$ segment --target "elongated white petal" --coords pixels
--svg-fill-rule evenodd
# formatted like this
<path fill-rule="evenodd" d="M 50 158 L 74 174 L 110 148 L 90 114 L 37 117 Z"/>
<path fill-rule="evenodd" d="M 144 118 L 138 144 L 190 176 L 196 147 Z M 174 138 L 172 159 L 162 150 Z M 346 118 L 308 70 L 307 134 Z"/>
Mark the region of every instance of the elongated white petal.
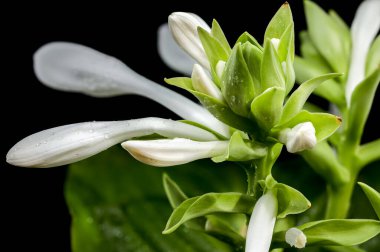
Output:
<path fill-rule="evenodd" d="M 193 71 L 191 76 L 192 80 L 192 84 L 195 90 L 203 93 L 222 101 L 223 97 L 221 91 L 211 79 L 204 69 L 198 64 L 194 64 Z"/>
<path fill-rule="evenodd" d="M 194 65 L 196 61 L 183 51 L 178 45 L 174 39 L 170 31 L 167 23 L 161 25 L 158 30 L 158 43 L 157 45 L 159 54 L 164 63 L 169 67 L 174 70 L 189 76 L 191 75 L 193 65 Z"/>
<path fill-rule="evenodd" d="M 248 228 L 246 240 L 245 252 L 268 252 L 270 247 L 271 242 L 278 209 L 278 204 L 277 199 L 273 193 L 269 191 L 261 197 L 257 202 L 252 213 Z"/>
<path fill-rule="evenodd" d="M 220 78 L 221 80 L 222 76 L 226 63 L 225 61 L 220 60 L 217 62 L 216 69 L 216 73 L 218 77 L 219 78 Z"/>
<path fill-rule="evenodd" d="M 311 122 L 305 122 L 297 125 L 291 129 L 286 129 L 281 132 L 280 137 L 280 141 L 285 144 L 288 152 L 293 153 L 299 152 L 305 150 L 312 149 L 317 143 L 315 132 L 315 128 Z"/>
<path fill-rule="evenodd" d="M 351 57 L 350 67 L 347 80 L 346 87 L 346 99 L 348 104 L 350 104 L 351 96 L 357 85 L 364 79 L 365 75 L 365 64 L 368 51 L 372 42 L 379 30 L 380 26 L 380 0 L 367 0 L 362 2 L 357 11 L 351 27 L 352 48 Z"/>
<path fill-rule="evenodd" d="M 193 13 L 179 12 L 174 12 L 169 16 L 168 21 L 169 27 L 174 38 L 177 42 L 180 47 L 184 50 L 199 63 L 204 67 L 209 70 L 210 66 L 201 42 L 199 38 L 197 28 L 201 27 L 207 31 L 211 30 L 210 28 L 200 17 Z"/>
<path fill-rule="evenodd" d="M 153 100 L 159 103 L 185 119 L 197 122 L 206 126 L 225 136 L 229 136 L 229 131 L 227 126 L 219 121 L 204 108 L 181 95 L 171 90 L 149 80 L 133 71 L 117 59 L 99 52 L 88 47 L 73 43 L 59 42 L 55 42 L 44 45 L 34 54 L 34 70 L 39 80 L 46 85 L 52 88 L 60 90 L 78 92 L 93 96 L 104 97 L 125 94 L 135 94 L 143 96 Z"/>
<path fill-rule="evenodd" d="M 29 136 L 23 139 L 10 149 L 7 155 L 7 162 L 15 166 L 28 167 L 51 167 L 63 165 L 75 162 L 86 158 L 96 154 L 116 144 L 131 138 L 148 135 L 156 133 L 168 138 L 179 137 L 190 138 L 204 141 L 217 140 L 214 135 L 204 130 L 194 126 L 183 123 L 165 119 L 157 118 L 146 118 L 123 121 L 99 122 L 89 122 L 73 124 L 58 127 L 45 130 Z"/>
<path fill-rule="evenodd" d="M 175 138 L 177 139 L 153 140 L 148 141 L 138 140 L 133 140 L 122 143 L 122 146 L 134 157 L 138 160 L 144 163 L 155 166 L 173 166 L 188 163 L 195 160 L 214 157 L 223 154 L 228 147 L 228 141 L 217 141 L 199 142 L 181 138 Z"/>
<path fill-rule="evenodd" d="M 300 248 L 304 248 L 306 244 L 307 240 L 307 238 L 304 233 L 300 230 L 296 228 L 289 228 L 291 229 L 287 230 L 285 237 L 286 242 L 292 247 Z"/>

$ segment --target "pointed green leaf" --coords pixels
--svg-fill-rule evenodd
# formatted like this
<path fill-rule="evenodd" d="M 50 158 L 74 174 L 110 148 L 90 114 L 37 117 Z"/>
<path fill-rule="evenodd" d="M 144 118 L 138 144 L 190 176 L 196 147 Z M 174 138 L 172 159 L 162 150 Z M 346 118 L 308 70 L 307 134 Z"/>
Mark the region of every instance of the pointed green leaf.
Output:
<path fill-rule="evenodd" d="M 369 186 L 361 182 L 358 182 L 364 192 L 371 203 L 371 204 L 375 211 L 379 219 L 380 219 L 380 193 L 375 190 Z"/>
<path fill-rule="evenodd" d="M 285 97 L 285 91 L 283 88 L 275 87 L 271 87 L 266 90 L 254 99 L 251 104 L 251 112 L 254 118 L 263 129 L 270 130 L 280 119 L 282 114 L 282 110 L 283 104 Z"/>
<path fill-rule="evenodd" d="M 244 32 L 238 39 L 235 44 L 235 45 L 239 43 L 243 44 L 247 42 L 248 42 L 259 49 L 261 51 L 263 51 L 263 47 L 260 44 L 252 35 L 247 32 Z"/>
<path fill-rule="evenodd" d="M 307 210 L 311 207 L 311 203 L 309 201 L 302 193 L 295 189 L 287 185 L 281 183 L 277 183 L 274 188 L 278 189 L 277 190 L 278 208 L 278 213 L 277 217 L 280 218 L 285 218 L 287 215 L 292 214 L 298 214 L 303 212 Z"/>
<path fill-rule="evenodd" d="M 378 36 L 377 36 L 369 50 L 367 54 L 366 65 L 366 76 L 368 76 L 374 72 L 380 65 L 380 35 Z"/>
<path fill-rule="evenodd" d="M 254 142 L 242 139 L 241 132 L 235 131 L 231 137 L 228 148 L 224 154 L 220 156 L 214 157 L 212 159 L 213 161 L 218 163 L 226 160 L 233 161 L 247 161 L 264 157 L 267 153 L 267 149 L 264 145 Z"/>
<path fill-rule="evenodd" d="M 336 21 L 326 13 L 316 4 L 311 1 L 304 1 L 304 5 L 307 24 L 309 33 L 313 43 L 321 54 L 325 58 L 332 68 L 334 72 L 346 73 L 347 71 L 349 59 L 349 54 L 347 51 L 345 38 L 344 33 L 341 29 L 340 25 L 336 23 Z"/>
<path fill-rule="evenodd" d="M 254 85 L 249 71 L 242 52 L 242 48 L 241 44 L 236 44 L 226 64 L 224 72 L 221 81 L 221 87 L 223 95 L 232 111 L 241 116 L 248 117 L 249 113 L 249 106 L 255 94 Z"/>
<path fill-rule="evenodd" d="M 171 208 L 175 208 L 188 198 L 186 195 L 174 181 L 165 173 L 164 175 L 163 173 L 163 184 L 165 192 L 169 200 L 170 204 L 173 207 Z"/>
<path fill-rule="evenodd" d="M 298 114 L 288 121 L 280 125 L 276 126 L 271 130 L 272 134 L 276 136 L 281 130 L 288 128 L 292 128 L 300 123 L 307 122 L 311 122 L 315 129 L 316 133 L 316 137 L 318 142 L 323 140 L 330 136 L 337 130 L 341 123 L 340 117 L 331 114 L 325 113 L 311 113 L 307 111 L 303 110 Z"/>
<path fill-rule="evenodd" d="M 255 95 L 259 93 L 261 89 L 261 67 L 263 54 L 262 50 L 248 42 L 245 42 L 242 47 L 243 53 L 244 58 L 249 71 L 252 78 L 253 83 L 255 92 Z"/>
<path fill-rule="evenodd" d="M 361 139 L 365 124 L 372 106 L 376 91 L 380 81 L 380 65 L 374 72 L 360 83 L 354 90 L 352 94 L 349 112 L 348 117 L 346 124 L 347 128 L 347 137 L 354 143 L 359 144 Z"/>
<path fill-rule="evenodd" d="M 284 107 L 284 108 L 281 121 L 284 121 L 294 116 L 301 111 L 304 106 L 305 103 L 314 90 L 321 84 L 327 80 L 340 76 L 342 74 L 331 73 L 333 74 L 326 74 L 309 80 L 301 84 L 300 85 L 292 94 L 287 101 Z"/>
<path fill-rule="evenodd" d="M 357 158 L 359 162 L 359 167 L 363 167 L 363 168 L 367 165 L 375 161 L 380 160 L 380 151 L 379 153 L 380 147 L 380 138 L 376 139 L 376 140 L 360 145 L 357 152 Z"/>
<path fill-rule="evenodd" d="M 285 88 L 285 78 L 282 65 L 281 64 L 278 56 L 276 50 L 271 42 L 267 40 L 264 45 L 264 49 L 262 62 L 261 69 L 261 75 L 262 81 L 261 79 L 262 92 L 268 88 L 276 86 L 278 87 Z"/>
<path fill-rule="evenodd" d="M 186 90 L 190 92 L 190 91 L 194 91 L 194 89 L 192 85 L 192 81 L 191 78 L 187 77 L 176 77 L 172 78 L 165 78 L 164 81 L 168 84 L 173 85 Z"/>
<path fill-rule="evenodd" d="M 231 52 L 231 48 L 218 22 L 214 19 L 213 20 L 211 29 L 211 33 L 213 37 L 219 41 L 221 45 L 224 49 L 225 51 L 229 53 Z"/>
<path fill-rule="evenodd" d="M 293 63 L 293 61 L 290 54 L 288 54 L 286 61 L 282 63 L 285 73 L 285 79 L 286 95 L 293 89 L 296 77 L 295 75 L 295 71 Z M 284 64 L 285 62 L 285 67 L 284 68 Z"/>
<path fill-rule="evenodd" d="M 280 38 L 279 37 L 280 40 L 278 48 L 278 53 L 280 61 L 280 62 L 284 62 L 288 58 L 288 54 L 292 62 L 294 59 L 294 33 L 294 26 L 293 22 L 291 22 L 286 29 Z"/>
<path fill-rule="evenodd" d="M 185 201 L 179 206 L 174 210 L 168 221 L 164 231 L 162 232 L 165 234 L 171 233 L 177 229 L 180 225 L 189 220 L 199 217 L 215 213 L 250 213 L 252 210 L 254 202 L 253 203 L 253 198 L 241 193 L 208 193 L 201 196 L 191 198 Z"/>
<path fill-rule="evenodd" d="M 264 37 L 264 42 L 265 40 L 275 38 L 280 39 L 282 35 L 285 31 L 287 28 L 293 21 L 291 10 L 289 5 L 286 1 L 276 13 L 272 19 L 271 20 L 266 29 Z"/>
<path fill-rule="evenodd" d="M 338 34 L 341 35 L 341 39 L 343 50 L 344 53 L 345 51 L 345 58 L 349 59 L 351 56 L 351 33 L 350 29 L 341 17 L 333 10 L 329 10 L 329 12 L 328 12 L 331 18 L 331 20 L 333 20 L 338 28 L 338 29 L 340 33 Z"/>
<path fill-rule="evenodd" d="M 321 73 L 329 73 L 333 71 L 329 66 L 327 62 L 315 47 L 311 40 L 309 33 L 306 31 L 301 31 L 299 35 L 300 39 L 301 46 L 300 47 L 300 51 L 303 58 L 308 61 L 312 61 L 316 67 L 320 68 Z"/>
<path fill-rule="evenodd" d="M 245 234 L 247 226 L 247 218 L 245 214 L 215 214 L 207 216 L 207 221 L 205 227 L 206 232 L 222 239 L 222 240 L 226 240 L 234 244 L 235 246 L 240 247 L 245 243 Z"/>

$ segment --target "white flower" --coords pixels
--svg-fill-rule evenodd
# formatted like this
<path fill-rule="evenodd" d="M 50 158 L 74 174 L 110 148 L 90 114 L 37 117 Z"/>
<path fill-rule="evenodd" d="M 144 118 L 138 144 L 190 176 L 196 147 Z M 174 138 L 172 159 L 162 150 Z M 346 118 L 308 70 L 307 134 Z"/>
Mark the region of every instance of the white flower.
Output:
<path fill-rule="evenodd" d="M 201 92 L 217 99 L 218 100 L 222 101 L 224 99 L 220 90 L 212 80 L 209 76 L 207 72 L 198 64 L 194 64 L 192 75 L 191 74 L 193 88 L 197 91 Z"/>
<path fill-rule="evenodd" d="M 188 139 L 178 138 L 173 139 L 169 139 L 144 141 L 134 140 L 124 142 L 122 145 L 133 157 L 142 162 L 154 166 L 170 166 L 184 164 L 198 159 L 209 158 L 221 155 L 225 152 L 228 147 L 228 141 L 209 141 L 205 142 L 193 141 Z"/>
<path fill-rule="evenodd" d="M 209 62 L 207 58 L 201 42 L 199 38 L 197 30 L 199 26 L 209 32 L 210 32 L 210 28 L 205 22 L 205 21 L 195 14 L 191 13 L 181 12 L 173 12 L 169 17 L 168 21 L 169 27 L 175 40 L 177 41 L 178 45 L 182 48 L 192 57 L 204 67 L 209 70 L 210 66 Z"/>
<path fill-rule="evenodd" d="M 279 140 L 285 144 L 288 152 L 293 153 L 299 152 L 305 150 L 312 149 L 317 143 L 315 132 L 315 128 L 311 122 L 305 122 L 297 125 L 291 129 L 287 129 L 283 130 L 280 134 Z"/>
<path fill-rule="evenodd" d="M 372 42 L 379 30 L 380 26 L 380 0 L 366 0 L 361 3 L 357 11 L 351 27 L 351 35 L 352 43 L 351 60 L 345 90 L 346 88 L 346 100 L 348 105 L 350 104 L 352 93 L 355 89 L 358 84 L 365 78 L 365 65 L 368 51 Z"/>
<path fill-rule="evenodd" d="M 286 232 L 285 237 L 285 239 L 288 244 L 292 247 L 300 248 L 304 248 L 307 242 L 307 238 L 304 233 L 300 230 L 296 228 L 291 228 Z"/>
<path fill-rule="evenodd" d="M 275 223 L 278 209 L 278 204 L 277 199 L 273 193 L 270 191 L 260 197 L 255 206 L 252 213 L 248 228 L 246 240 L 245 252 L 268 252 L 270 247 Z"/>
<path fill-rule="evenodd" d="M 10 149 L 7 155 L 7 162 L 16 166 L 27 167 L 41 167 L 41 168 L 58 166 L 68 164 L 85 159 L 107 149 L 107 148 L 131 138 L 149 135 L 156 133 L 164 137 L 172 138 L 176 137 L 189 138 L 201 141 L 214 141 L 218 139 L 215 136 L 207 131 L 191 125 L 166 119 L 156 118 L 145 118 L 125 121 L 101 122 L 89 122 L 73 124 L 58 127 L 45 130 L 29 136 L 23 139 Z"/>

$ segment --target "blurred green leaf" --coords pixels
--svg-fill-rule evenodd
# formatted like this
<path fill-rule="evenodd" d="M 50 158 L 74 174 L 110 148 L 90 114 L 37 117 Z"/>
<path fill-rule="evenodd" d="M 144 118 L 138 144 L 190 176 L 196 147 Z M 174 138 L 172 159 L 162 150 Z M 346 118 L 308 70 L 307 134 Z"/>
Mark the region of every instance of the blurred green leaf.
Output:
<path fill-rule="evenodd" d="M 368 76 L 374 72 L 380 65 L 380 35 L 378 36 L 377 36 L 369 50 L 367 54 L 366 67 L 366 76 Z"/>
<path fill-rule="evenodd" d="M 380 193 L 375 190 L 371 187 L 361 182 L 358 182 L 364 192 L 369 200 L 379 219 L 380 219 Z"/>
<path fill-rule="evenodd" d="M 292 214 L 298 214 L 303 212 L 310 208 L 311 204 L 309 201 L 302 193 L 295 189 L 285 184 L 279 183 L 274 186 L 277 190 L 278 208 L 278 213 L 277 217 L 280 218 L 285 218 L 287 215 Z"/>
<path fill-rule="evenodd" d="M 224 192 L 228 191 L 245 192 L 244 182 L 245 178 L 244 171 L 231 163 L 219 164 L 218 165 L 206 160 L 176 167 L 164 168 L 150 167 L 135 160 L 126 152 L 119 147 L 115 147 L 93 157 L 71 165 L 65 187 L 65 195 L 72 217 L 72 251 L 77 252 L 86 252 L 107 251 L 111 252 L 128 251 L 144 252 L 167 251 L 233 251 L 230 246 L 206 234 L 182 228 L 172 235 L 165 236 L 161 234 L 171 210 L 162 185 L 162 172 L 167 173 L 173 178 L 181 183 L 183 189 L 190 195 L 198 195 L 209 191 Z"/>

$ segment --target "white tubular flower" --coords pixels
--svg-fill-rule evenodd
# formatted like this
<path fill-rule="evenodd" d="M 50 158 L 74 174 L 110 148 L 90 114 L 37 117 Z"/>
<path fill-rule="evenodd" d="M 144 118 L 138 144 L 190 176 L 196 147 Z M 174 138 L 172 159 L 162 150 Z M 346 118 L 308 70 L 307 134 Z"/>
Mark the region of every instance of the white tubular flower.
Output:
<path fill-rule="evenodd" d="M 168 21 L 169 27 L 171 31 L 174 38 L 180 47 L 182 48 L 192 57 L 204 67 L 209 70 L 210 68 L 209 62 L 206 55 L 201 42 L 199 38 L 197 28 L 201 27 L 210 33 L 211 29 L 205 22 L 205 21 L 195 14 L 191 13 L 181 12 L 174 12 L 169 16 Z"/>
<path fill-rule="evenodd" d="M 257 202 L 252 213 L 248 228 L 246 240 L 245 252 L 268 252 L 270 248 L 272 237 L 278 209 L 278 204 L 277 199 L 273 192 L 269 191 L 261 197 Z"/>
<path fill-rule="evenodd" d="M 355 89 L 358 84 L 365 78 L 365 65 L 368 51 L 372 42 L 379 30 L 380 26 L 380 0 L 366 0 L 361 3 L 357 11 L 351 27 L 351 34 L 352 44 L 351 59 L 346 86 L 346 100 L 348 105 L 350 104 L 352 93 Z"/>
<path fill-rule="evenodd" d="M 217 75 L 221 80 L 222 76 L 226 63 L 225 61 L 219 60 L 217 63 L 216 68 L 216 73 Z"/>
<path fill-rule="evenodd" d="M 311 122 L 305 122 L 297 125 L 291 129 L 287 129 L 283 130 L 280 134 L 279 140 L 285 144 L 288 152 L 293 153 L 299 152 L 305 150 L 312 149 L 317 143 L 315 132 L 315 128 Z"/>
<path fill-rule="evenodd" d="M 217 99 L 218 100 L 222 101 L 223 97 L 221 92 L 214 82 L 211 79 L 206 71 L 198 64 L 194 64 L 192 75 L 191 74 L 193 88 L 197 91 L 201 92 Z"/>
<path fill-rule="evenodd" d="M 159 103 L 185 119 L 197 122 L 206 126 L 227 137 L 230 135 L 228 126 L 218 120 L 204 108 L 183 96 L 171 90 L 149 80 L 133 71 L 123 63 L 116 58 L 106 55 L 88 47 L 73 43 L 59 42 L 55 42 L 44 45 L 34 54 L 34 69 L 37 76 L 40 81 L 49 87 L 60 90 L 83 93 L 90 96 L 105 97 L 126 94 L 135 94 L 143 96 L 153 100 Z"/>
<path fill-rule="evenodd" d="M 29 136 L 19 142 L 13 147 L 9 151 L 6 158 L 8 163 L 16 166 L 27 167 L 39 167 L 44 168 L 58 166 L 68 164 L 85 159 L 107 149 L 112 146 L 134 137 L 144 136 L 156 133 L 162 136 L 171 138 L 176 137 L 190 138 L 202 141 L 211 141 L 216 140 L 215 136 L 207 131 L 191 125 L 166 119 L 156 118 L 145 118 L 125 121 L 99 122 L 89 122 L 73 124 L 58 127 L 45 130 Z"/>
<path fill-rule="evenodd" d="M 304 248 L 307 242 L 307 238 L 304 233 L 300 230 L 296 228 L 291 228 L 286 232 L 285 237 L 285 239 L 288 244 L 292 247 L 300 248 Z"/>
<path fill-rule="evenodd" d="M 195 160 L 214 157 L 215 156 L 222 155 L 228 147 L 228 141 L 217 141 L 199 142 L 181 138 L 177 138 L 173 139 L 153 140 L 145 141 L 133 140 L 122 143 L 122 147 L 126 149 L 135 159 L 152 166 L 173 166 L 188 163 Z"/>
<path fill-rule="evenodd" d="M 158 37 L 157 45 L 159 54 L 161 58 L 166 65 L 172 69 L 176 71 L 184 74 L 190 77 L 192 70 L 192 68 L 195 62 L 196 61 L 192 58 L 180 48 L 174 39 L 170 31 L 167 23 L 160 25 L 157 33 Z"/>

